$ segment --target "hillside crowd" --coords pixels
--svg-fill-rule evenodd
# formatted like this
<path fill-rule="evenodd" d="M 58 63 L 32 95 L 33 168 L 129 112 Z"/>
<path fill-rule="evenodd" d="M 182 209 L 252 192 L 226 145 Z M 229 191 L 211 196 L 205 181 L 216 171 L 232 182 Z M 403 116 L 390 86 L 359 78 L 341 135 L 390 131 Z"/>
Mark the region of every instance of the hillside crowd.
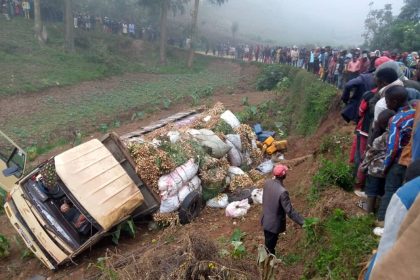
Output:
<path fill-rule="evenodd" d="M 412 257 L 409 247 L 418 245 L 418 238 L 414 240 L 410 239 L 410 232 L 420 230 L 420 222 L 413 219 L 407 222 L 406 217 L 413 215 L 417 218 L 420 213 L 420 199 L 415 200 L 420 191 L 420 106 L 416 106 L 420 97 L 419 58 L 417 53 L 394 53 L 377 51 L 372 53 L 363 52 L 361 58 L 354 52 L 351 57 L 340 51 L 338 60 L 335 55 L 324 68 L 329 69 L 336 63 L 344 63 L 342 100 L 346 107 L 340 112 L 345 121 L 356 123 L 355 132 L 350 155 L 350 163 L 355 165 L 355 193 L 362 198 L 358 205 L 369 213 L 376 213 L 377 221 L 374 231 L 376 235 L 382 236 L 378 250 L 370 265 L 366 279 L 384 279 L 383 276 L 397 271 L 403 275 L 420 275 L 413 272 L 419 267 L 400 266 L 403 272 L 391 265 L 398 260 L 405 260 Z M 330 71 L 320 77 L 327 81 L 330 75 L 335 74 Z M 347 65 L 343 58 L 349 57 Z M 410 279 L 410 277 L 403 277 L 400 279 Z M 321 60 L 320 68 L 324 67 Z"/>
<path fill-rule="evenodd" d="M 228 56 L 234 57 L 236 60 L 253 62 L 254 61 L 269 64 L 273 64 L 277 63 L 286 64 L 305 69 L 319 76 L 324 81 L 333 84 L 342 90 L 345 83 L 363 73 L 368 72 L 372 72 L 375 68 L 375 60 L 383 56 L 387 57 L 398 63 L 404 74 L 409 79 L 420 80 L 416 75 L 420 67 L 418 52 L 378 51 L 370 51 L 358 49 L 343 50 L 335 49 L 329 46 L 321 48 L 313 48 L 311 49 L 294 47 L 278 47 L 241 45 L 234 47 L 227 43 L 222 43 L 213 49 L 213 54 L 221 57 Z M 210 51 L 207 49 L 206 54 Z"/>
<path fill-rule="evenodd" d="M 121 20 L 114 19 L 107 16 L 102 17 L 98 16 L 94 16 L 88 13 L 75 13 L 73 16 L 73 23 L 75 29 L 81 29 L 87 31 L 97 30 L 99 28 L 106 33 L 120 34 L 132 37 L 146 40 L 151 41 L 155 41 L 158 36 L 157 30 L 150 25 L 141 27 L 133 21 Z"/>
<path fill-rule="evenodd" d="M 26 17 L 28 20 L 33 14 L 33 0 L 0 0 L 0 8 L 1 14 L 3 14 L 8 20 L 12 17 L 19 16 Z"/>

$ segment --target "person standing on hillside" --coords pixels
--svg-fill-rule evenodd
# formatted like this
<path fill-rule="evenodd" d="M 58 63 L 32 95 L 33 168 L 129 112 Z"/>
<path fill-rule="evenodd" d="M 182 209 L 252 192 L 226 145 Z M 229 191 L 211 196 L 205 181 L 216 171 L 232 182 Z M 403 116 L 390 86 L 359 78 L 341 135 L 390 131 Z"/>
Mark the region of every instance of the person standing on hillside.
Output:
<path fill-rule="evenodd" d="M 30 3 L 26 0 L 24 0 L 22 3 L 22 8 L 24 12 L 25 17 L 26 19 L 30 19 L 29 13 L 30 9 Z"/>
<path fill-rule="evenodd" d="M 384 168 L 386 176 L 385 185 L 385 193 L 382 199 L 378 213 L 378 221 L 377 225 L 383 227 L 383 223 L 389 202 L 390 202 L 392 196 L 402 185 L 407 166 L 402 164 L 399 160 L 403 149 L 410 141 L 414 120 L 416 103 L 412 105 L 408 103 L 408 94 L 405 88 L 401 86 L 393 86 L 388 89 L 385 94 L 387 108 L 395 111 L 397 114 L 390 120 L 388 129 L 389 131 L 389 135 L 387 141 L 387 147 L 386 156 L 384 162 Z"/>
<path fill-rule="evenodd" d="M 269 253 L 275 255 L 275 248 L 278 240 L 279 234 L 285 232 L 286 228 L 286 214 L 296 223 L 301 226 L 304 224 L 304 220 L 300 214 L 294 209 L 291 203 L 288 191 L 284 188 L 283 181 L 285 180 L 288 169 L 285 165 L 278 165 L 274 167 L 273 172 L 274 178 L 266 181 L 265 183 L 263 195 L 263 214 L 261 222 L 264 231 L 265 241 L 265 245 Z"/>

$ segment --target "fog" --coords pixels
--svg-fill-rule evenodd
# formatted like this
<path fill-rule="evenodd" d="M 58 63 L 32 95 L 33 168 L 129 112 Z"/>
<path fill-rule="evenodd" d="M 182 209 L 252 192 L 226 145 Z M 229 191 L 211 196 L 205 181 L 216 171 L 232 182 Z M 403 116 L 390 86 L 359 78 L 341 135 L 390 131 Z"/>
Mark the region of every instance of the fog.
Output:
<path fill-rule="evenodd" d="M 220 6 L 214 6 L 204 0 L 200 10 L 200 24 L 201 34 L 205 30 L 221 32 L 229 34 L 232 23 L 236 21 L 239 25 L 238 37 L 243 39 L 268 40 L 283 44 L 300 44 L 337 45 L 354 46 L 363 43 L 362 34 L 364 30 L 364 22 L 369 10 L 369 0 L 229 0 L 227 4 Z M 373 8 L 383 8 L 386 3 L 392 4 L 394 14 L 398 14 L 403 4 L 403 0 L 376 0 Z"/>

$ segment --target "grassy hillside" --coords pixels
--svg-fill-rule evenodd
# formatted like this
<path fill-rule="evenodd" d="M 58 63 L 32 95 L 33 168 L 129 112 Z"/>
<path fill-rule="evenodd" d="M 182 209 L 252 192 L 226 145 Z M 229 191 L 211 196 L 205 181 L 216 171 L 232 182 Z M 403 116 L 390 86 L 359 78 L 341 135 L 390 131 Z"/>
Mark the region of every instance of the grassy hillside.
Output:
<path fill-rule="evenodd" d="M 157 46 L 127 38 L 120 35 L 106 34 L 99 31 L 94 32 L 76 31 L 76 53 L 72 54 L 65 53 L 63 49 L 63 24 L 47 24 L 49 38 L 47 44 L 42 45 L 33 37 L 33 22 L 19 17 L 7 22 L 4 17 L 0 17 L 0 85 L 0 95 L 34 91 L 53 86 L 73 85 L 82 81 L 95 79 L 126 72 L 175 73 L 192 73 L 202 69 L 208 64 L 208 58 L 200 57 L 196 60 L 195 68 L 191 70 L 184 68 L 186 57 L 182 51 L 174 49 L 168 49 L 168 65 L 164 67 L 158 65 L 158 57 Z"/>

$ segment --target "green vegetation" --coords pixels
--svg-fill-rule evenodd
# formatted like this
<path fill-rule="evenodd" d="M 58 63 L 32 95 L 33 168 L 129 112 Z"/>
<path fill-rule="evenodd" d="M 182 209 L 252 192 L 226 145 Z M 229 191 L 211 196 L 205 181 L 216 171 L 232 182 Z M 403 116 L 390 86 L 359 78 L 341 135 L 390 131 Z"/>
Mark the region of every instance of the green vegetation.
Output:
<path fill-rule="evenodd" d="M 0 64 L 1 73 L 0 78 L 0 95 L 35 91 L 54 86 L 60 86 L 76 84 L 80 82 L 128 72 L 141 72 L 165 74 L 179 73 L 193 73 L 203 70 L 208 65 L 210 58 L 198 56 L 192 70 L 185 67 L 186 54 L 178 49 L 168 49 L 168 63 L 164 67 L 158 64 L 159 56 L 154 45 L 139 41 L 135 43 L 132 39 L 122 36 L 100 32 L 88 32 L 76 30 L 75 45 L 77 50 L 74 54 L 63 52 L 63 25 L 56 23 L 47 26 L 49 38 L 47 44 L 41 45 L 34 39 L 32 22 L 18 17 L 9 22 L 2 16 L 0 22 L 0 57 L 2 57 Z"/>
<path fill-rule="evenodd" d="M 309 135 L 314 133 L 321 121 L 327 114 L 329 109 L 337 94 L 337 88 L 320 81 L 313 75 L 304 70 L 286 65 L 274 64 L 276 65 L 268 65 L 264 67 L 257 81 L 257 89 L 264 90 L 276 90 L 278 94 L 279 103 L 283 104 L 283 107 L 276 104 L 276 114 L 269 116 L 281 125 L 286 132 L 294 131 L 304 135 Z"/>
<path fill-rule="evenodd" d="M 3 258 L 8 256 L 9 254 L 10 244 L 8 240 L 4 235 L 0 234 L 0 258 Z"/>
<path fill-rule="evenodd" d="M 121 223 L 116 227 L 114 231 L 109 234 L 112 236 L 112 240 L 114 244 L 118 245 L 121 234 L 121 232 L 125 232 L 127 233 L 133 238 L 135 237 L 136 229 L 133 219 L 129 219 Z"/>
<path fill-rule="evenodd" d="M 323 137 L 321 144 L 319 148 L 319 152 L 323 154 L 329 154 L 333 155 L 337 157 L 341 154 L 342 154 L 345 149 L 351 146 L 352 142 L 352 138 L 348 136 L 343 134 L 330 134 Z"/>
<path fill-rule="evenodd" d="M 333 186 L 337 186 L 342 188 L 347 191 L 351 191 L 353 187 L 354 180 L 352 174 L 352 168 L 345 162 L 341 159 L 327 160 L 329 159 L 321 159 L 321 165 L 319 169 L 313 178 L 313 186 L 317 189 L 321 191 L 328 187 Z"/>
<path fill-rule="evenodd" d="M 233 233 L 230 240 L 231 242 L 232 249 L 231 256 L 235 259 L 239 259 L 243 258 L 246 254 L 247 252 L 242 240 L 245 235 L 246 237 L 246 233 L 242 232 L 239 228 L 236 228 Z"/>
<path fill-rule="evenodd" d="M 118 279 L 118 275 L 117 273 L 108 263 L 110 259 L 109 257 L 99 257 L 95 263 L 89 263 L 88 268 L 88 269 L 92 267 L 93 267 L 99 270 L 105 277 L 105 279 L 113 280 L 117 280 Z"/>
<path fill-rule="evenodd" d="M 251 124 L 256 123 L 260 123 L 265 130 L 270 130 L 276 132 L 278 136 L 285 136 L 287 130 L 285 121 L 285 117 L 282 110 L 280 110 L 277 102 L 267 101 L 256 106 L 252 105 L 247 105 L 244 110 L 238 113 L 237 116 L 241 122 Z"/>
<path fill-rule="evenodd" d="M 420 49 L 420 5 L 418 0 L 404 0 L 405 4 L 402 8 L 400 13 L 397 17 L 393 17 L 392 4 L 386 4 L 383 9 L 373 9 L 373 1 L 370 5 L 370 10 L 365 21 L 365 32 L 363 35 L 365 39 L 365 45 L 371 49 L 390 50 L 409 51 L 416 51 Z"/>
<path fill-rule="evenodd" d="M 342 209 L 336 209 L 330 216 L 316 224 L 316 226 L 310 227 L 310 231 L 306 230 L 307 234 L 306 241 L 308 245 L 305 252 L 312 256 L 306 259 L 306 263 L 304 279 L 324 278 L 331 279 L 356 279 L 362 267 L 358 265 L 366 260 L 365 256 L 369 254 L 374 247 L 377 246 L 377 241 L 371 232 L 371 230 L 374 220 L 372 216 L 347 217 Z"/>

